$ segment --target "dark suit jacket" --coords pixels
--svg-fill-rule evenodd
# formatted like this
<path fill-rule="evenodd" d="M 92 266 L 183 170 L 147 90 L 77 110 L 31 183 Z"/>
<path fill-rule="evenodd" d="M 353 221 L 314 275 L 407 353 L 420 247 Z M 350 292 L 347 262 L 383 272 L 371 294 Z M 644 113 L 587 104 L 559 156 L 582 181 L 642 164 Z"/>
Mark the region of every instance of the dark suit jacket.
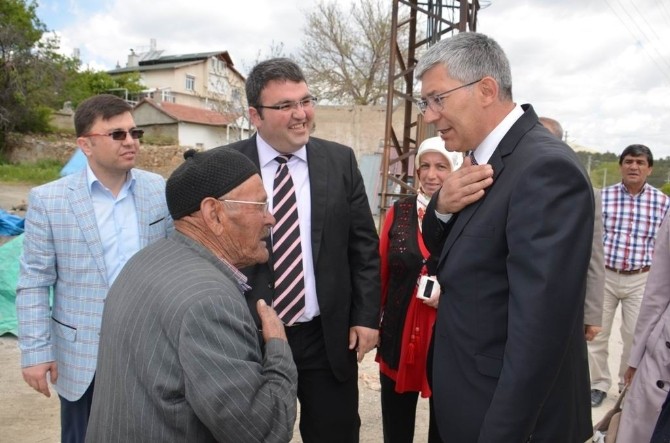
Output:
<path fill-rule="evenodd" d="M 312 137 L 306 146 L 311 194 L 311 238 L 317 297 L 319 305 L 327 354 L 332 369 L 337 379 L 344 380 L 356 374 L 357 369 L 355 352 L 348 350 L 348 335 L 350 326 L 362 326 L 377 329 L 379 321 L 380 289 L 378 238 L 361 175 L 353 151 L 346 146 Z M 255 303 L 260 297 L 271 303 L 273 296 L 274 280 L 271 259 L 267 263 L 244 269 L 252 289 L 246 293 L 252 314 L 256 315 Z M 246 154 L 259 167 L 259 161 L 255 135 L 251 138 L 228 146 Z"/>
<path fill-rule="evenodd" d="M 524 113 L 503 138 L 489 161 L 494 171 L 494 181 L 483 199 L 463 209 L 450 224 L 445 225 L 438 221 L 434 213 L 435 196 L 426 213 L 423 234 L 432 252 L 439 254 L 438 277 L 444 291 L 439 305 L 434 337 L 433 394 L 440 434 L 446 442 L 584 442 L 592 433 L 587 356 L 583 331 L 583 313 L 586 275 L 590 256 L 594 222 L 594 200 L 589 179 L 571 149 L 541 128 L 533 108 L 525 104 Z"/>

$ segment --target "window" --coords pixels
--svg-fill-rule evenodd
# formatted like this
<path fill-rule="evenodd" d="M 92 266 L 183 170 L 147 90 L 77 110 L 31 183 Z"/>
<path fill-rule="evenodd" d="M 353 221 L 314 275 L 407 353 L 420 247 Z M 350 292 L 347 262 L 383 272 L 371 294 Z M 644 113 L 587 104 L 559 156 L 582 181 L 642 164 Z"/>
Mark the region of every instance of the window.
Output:
<path fill-rule="evenodd" d="M 191 75 L 186 75 L 185 89 L 189 91 L 194 91 L 195 89 L 195 77 Z"/>
<path fill-rule="evenodd" d="M 168 89 L 162 89 L 161 92 L 161 101 L 165 102 L 174 103 L 176 102 L 175 97 L 170 93 L 172 92 Z"/>

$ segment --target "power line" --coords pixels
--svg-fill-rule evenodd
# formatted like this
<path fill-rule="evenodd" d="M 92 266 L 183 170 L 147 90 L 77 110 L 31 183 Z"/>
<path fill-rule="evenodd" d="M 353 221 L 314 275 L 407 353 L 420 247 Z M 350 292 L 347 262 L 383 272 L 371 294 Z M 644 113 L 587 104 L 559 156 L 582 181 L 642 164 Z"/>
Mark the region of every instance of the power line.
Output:
<path fill-rule="evenodd" d="M 648 46 L 651 46 L 665 64 L 670 68 L 670 64 L 665 59 L 651 43 L 651 41 L 629 13 L 623 6 L 619 0 L 617 0 L 623 11 L 634 25 L 641 32 L 643 36 L 651 45 L 645 45 L 638 36 L 629 26 L 627 21 L 623 19 L 610 3 L 609 0 L 604 0 L 607 5 L 620 22 L 621 22 L 636 42 L 640 44 L 647 55 L 656 66 L 661 74 L 670 81 L 670 74 L 666 70 L 648 50 Z"/>
<path fill-rule="evenodd" d="M 667 8 L 666 5 L 666 1 L 668 0 L 657 0 L 660 6 L 659 10 L 661 11 L 661 15 L 663 16 L 666 21 L 666 24 L 670 25 L 670 12 Z"/>

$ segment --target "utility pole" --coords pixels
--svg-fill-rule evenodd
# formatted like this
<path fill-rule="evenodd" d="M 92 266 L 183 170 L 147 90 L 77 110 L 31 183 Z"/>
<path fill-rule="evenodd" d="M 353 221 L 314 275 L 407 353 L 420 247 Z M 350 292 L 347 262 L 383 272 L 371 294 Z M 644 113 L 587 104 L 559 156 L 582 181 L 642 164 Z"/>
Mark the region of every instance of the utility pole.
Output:
<path fill-rule="evenodd" d="M 480 8 L 480 0 L 393 0 L 390 50 L 386 118 L 380 186 L 380 213 L 379 230 L 381 231 L 387 208 L 392 204 L 392 199 L 415 193 L 415 189 L 412 182 L 414 171 L 413 157 L 418 147 L 423 140 L 436 134 L 435 129 L 425 124 L 414 103 L 416 91 L 414 80 L 414 69 L 420 54 L 443 37 L 447 38 L 457 32 L 476 31 L 477 13 Z"/>

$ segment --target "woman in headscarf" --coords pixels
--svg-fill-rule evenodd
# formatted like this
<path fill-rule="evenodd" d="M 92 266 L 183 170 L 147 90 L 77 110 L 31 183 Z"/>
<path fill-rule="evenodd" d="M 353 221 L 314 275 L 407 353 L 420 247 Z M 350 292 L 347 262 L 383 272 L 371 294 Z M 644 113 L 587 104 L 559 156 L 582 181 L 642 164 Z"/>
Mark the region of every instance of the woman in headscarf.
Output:
<path fill-rule="evenodd" d="M 384 439 L 384 443 L 412 443 L 414 435 L 416 408 L 419 394 L 426 399 L 431 393 L 426 374 L 426 361 L 440 293 L 438 281 L 431 279 L 435 270 L 429 261 L 430 255 L 422 239 L 422 222 L 424 213 L 432 195 L 439 190 L 447 175 L 461 166 L 463 158 L 461 153 L 447 151 L 441 137 L 431 137 L 422 142 L 415 157 L 415 178 L 418 183 L 418 194 L 398 200 L 388 211 L 380 237 L 382 296 L 380 339 L 376 360 L 380 364 L 381 401 Z M 429 431 L 429 443 L 440 442 L 431 409 Z"/>

